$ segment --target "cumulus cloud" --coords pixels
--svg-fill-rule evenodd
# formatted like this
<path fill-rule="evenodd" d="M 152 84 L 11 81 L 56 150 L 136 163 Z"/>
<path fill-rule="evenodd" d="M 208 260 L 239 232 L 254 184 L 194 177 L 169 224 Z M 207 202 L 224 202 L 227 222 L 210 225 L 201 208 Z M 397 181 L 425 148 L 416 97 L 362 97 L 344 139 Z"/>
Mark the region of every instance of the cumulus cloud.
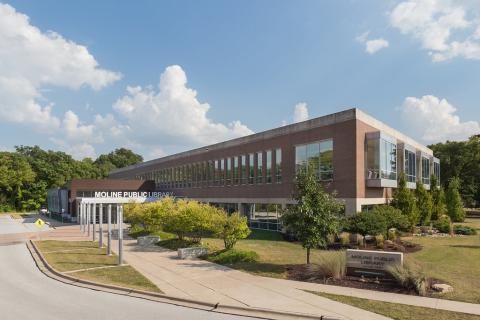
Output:
<path fill-rule="evenodd" d="M 7 4 L 0 4 L 0 121 L 24 124 L 33 124 L 35 128 L 53 131 L 59 128 L 61 120 L 53 114 L 53 103 L 47 101 L 42 95 L 43 86 L 55 86 L 76 89 L 83 86 L 89 86 L 96 91 L 115 81 L 122 77 L 117 73 L 99 68 L 98 63 L 85 46 L 79 45 L 52 31 L 43 32 L 36 27 L 30 24 L 28 16 L 18 12 L 11 6 Z"/>
<path fill-rule="evenodd" d="M 294 107 L 293 122 L 295 123 L 305 121 L 309 119 L 309 116 L 307 104 L 304 102 L 299 102 L 301 103 L 297 103 Z"/>
<path fill-rule="evenodd" d="M 360 35 L 355 38 L 356 41 L 361 43 L 365 45 L 365 52 L 370 53 L 368 54 L 373 54 L 381 50 L 382 49 L 389 47 L 389 42 L 386 40 L 382 38 L 370 39 L 368 39 L 369 32 L 367 31 Z"/>
<path fill-rule="evenodd" d="M 480 44 L 479 40 L 480 21 L 478 13 L 478 7 L 472 2 L 465 1 L 439 0 L 409 0 L 402 2 L 395 6 L 390 15 L 390 21 L 393 27 L 397 28 L 402 33 L 411 36 L 420 42 L 423 48 L 429 51 L 433 61 L 438 62 L 458 57 L 462 57 L 468 59 L 480 59 Z M 467 17 L 467 12 L 469 12 L 469 17 Z"/>
<path fill-rule="evenodd" d="M 476 121 L 468 121 L 462 122 L 456 112 L 458 110 L 445 99 L 441 99 L 431 95 L 427 95 L 420 98 L 412 97 L 407 97 L 404 101 L 401 107 L 402 118 L 405 124 L 411 131 L 415 135 L 421 137 L 421 139 L 428 143 L 438 142 L 448 140 L 462 140 L 466 139 L 472 135 L 480 133 L 480 122 Z"/>
<path fill-rule="evenodd" d="M 213 143 L 251 134 L 254 132 L 239 121 L 233 121 L 227 125 L 213 121 L 207 114 L 210 108 L 210 104 L 200 102 L 197 98 L 197 92 L 187 86 L 187 77 L 183 69 L 177 65 L 173 65 L 166 68 L 161 75 L 158 90 L 149 87 L 145 88 L 128 86 L 126 95 L 117 100 L 113 107 L 125 120 L 131 133 L 130 138 L 138 143 L 150 145 L 193 147 Z"/>

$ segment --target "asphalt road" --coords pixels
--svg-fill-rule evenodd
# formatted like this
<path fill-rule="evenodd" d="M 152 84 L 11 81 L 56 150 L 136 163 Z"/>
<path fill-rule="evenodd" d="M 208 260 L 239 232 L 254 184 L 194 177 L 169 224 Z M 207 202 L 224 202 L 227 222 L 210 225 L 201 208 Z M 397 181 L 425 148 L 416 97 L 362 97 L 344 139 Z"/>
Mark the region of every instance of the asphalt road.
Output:
<path fill-rule="evenodd" d="M 238 320 L 253 319 L 204 311 L 144 300 L 136 298 L 112 294 L 68 285 L 49 278 L 38 270 L 25 244 L 14 244 L 12 245 L 0 245 L 0 319 L 5 320 L 52 320 L 57 319 L 61 320 L 110 319 L 118 320 L 177 319 L 204 319 L 221 320 L 225 319 Z M 26 232 L 22 226 L 15 226 L 9 219 L 0 219 L 0 232 Z"/>

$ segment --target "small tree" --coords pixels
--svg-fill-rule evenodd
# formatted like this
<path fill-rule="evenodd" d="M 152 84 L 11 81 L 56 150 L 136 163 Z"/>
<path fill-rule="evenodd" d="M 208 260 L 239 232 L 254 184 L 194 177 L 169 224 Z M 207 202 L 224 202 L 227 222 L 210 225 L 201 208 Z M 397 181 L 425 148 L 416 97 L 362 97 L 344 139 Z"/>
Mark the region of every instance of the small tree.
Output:
<path fill-rule="evenodd" d="M 426 190 L 423 184 L 419 181 L 417 181 L 416 186 L 415 195 L 416 199 L 416 203 L 419 212 L 420 222 L 422 225 L 426 225 L 430 223 L 432 212 L 433 205 L 432 200 L 431 194 Z"/>
<path fill-rule="evenodd" d="M 465 219 L 465 212 L 463 207 L 463 203 L 459 192 L 460 182 L 459 178 L 455 177 L 450 180 L 448 187 L 446 195 L 447 207 L 447 211 L 452 221 L 457 222 L 463 222 Z"/>
<path fill-rule="evenodd" d="M 310 264 L 310 253 L 312 248 L 320 247 L 324 248 L 327 246 L 329 234 L 330 235 L 338 232 L 339 222 L 339 217 L 343 210 L 343 205 L 335 199 L 335 195 L 325 192 L 313 171 L 303 168 L 297 173 L 296 180 L 296 193 L 294 198 L 298 204 L 289 207 L 283 214 L 281 219 L 288 232 L 290 232 L 301 242 L 303 247 L 307 249 L 307 264 Z"/>
<path fill-rule="evenodd" d="M 431 220 L 436 220 L 441 216 L 448 213 L 447 212 L 447 211 L 445 195 L 443 188 L 438 185 L 438 181 L 436 176 L 432 174 L 431 179 L 431 187 L 430 191 L 432 198 L 432 203 L 433 203 Z"/>
<path fill-rule="evenodd" d="M 402 211 L 402 213 L 408 217 L 411 227 L 416 225 L 419 221 L 419 215 L 414 196 L 412 192 L 407 188 L 406 183 L 406 176 L 402 173 L 400 176 L 398 184 L 398 188 L 394 191 L 392 200 L 391 205 L 398 209 Z"/>
<path fill-rule="evenodd" d="M 223 219 L 221 219 L 221 226 L 217 232 L 217 236 L 222 239 L 223 239 L 225 248 L 228 250 L 234 247 L 238 240 L 246 238 L 251 232 L 248 226 L 247 222 L 247 218 L 242 216 L 237 212 L 230 215 L 226 213 L 223 214 Z"/>
<path fill-rule="evenodd" d="M 361 234 L 364 238 L 364 246 L 365 244 L 365 236 L 368 235 L 374 236 L 379 235 L 386 235 L 387 229 L 387 223 L 386 219 L 383 215 L 372 212 L 361 212 L 349 218 L 350 223 L 349 226 L 350 231 Z"/>

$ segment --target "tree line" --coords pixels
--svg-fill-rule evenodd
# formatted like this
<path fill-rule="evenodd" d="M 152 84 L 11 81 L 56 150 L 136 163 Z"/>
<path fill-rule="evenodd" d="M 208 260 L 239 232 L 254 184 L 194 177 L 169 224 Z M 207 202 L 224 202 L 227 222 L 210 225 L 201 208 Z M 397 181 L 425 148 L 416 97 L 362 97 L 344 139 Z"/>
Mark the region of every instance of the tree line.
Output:
<path fill-rule="evenodd" d="M 44 150 L 38 146 L 16 146 L 14 152 L 0 152 L 0 211 L 15 211 L 36 210 L 46 204 L 47 192 L 48 188 L 61 187 L 69 180 L 76 179 L 102 179 L 108 176 L 111 170 L 142 162 L 144 158 L 130 150 L 123 148 L 116 149 L 108 154 L 102 154 L 96 159 L 86 158 L 82 160 L 75 160 L 71 155 L 60 151 Z"/>
<path fill-rule="evenodd" d="M 463 203 L 467 207 L 476 207 L 480 206 L 480 134 L 476 134 L 465 141 L 447 141 L 443 143 L 439 143 L 429 146 L 433 151 L 435 156 L 439 158 L 441 162 L 441 184 L 446 191 L 450 182 L 454 178 L 458 178 L 459 189 Z"/>

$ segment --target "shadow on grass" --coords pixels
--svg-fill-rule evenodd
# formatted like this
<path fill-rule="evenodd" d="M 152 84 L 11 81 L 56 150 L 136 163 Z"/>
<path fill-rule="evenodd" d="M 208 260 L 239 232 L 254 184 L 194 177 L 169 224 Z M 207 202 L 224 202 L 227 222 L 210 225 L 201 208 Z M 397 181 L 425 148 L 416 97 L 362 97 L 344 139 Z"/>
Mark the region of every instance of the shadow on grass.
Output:
<path fill-rule="evenodd" d="M 480 249 L 480 245 L 449 245 L 449 247 L 461 248 L 470 249 Z"/>

